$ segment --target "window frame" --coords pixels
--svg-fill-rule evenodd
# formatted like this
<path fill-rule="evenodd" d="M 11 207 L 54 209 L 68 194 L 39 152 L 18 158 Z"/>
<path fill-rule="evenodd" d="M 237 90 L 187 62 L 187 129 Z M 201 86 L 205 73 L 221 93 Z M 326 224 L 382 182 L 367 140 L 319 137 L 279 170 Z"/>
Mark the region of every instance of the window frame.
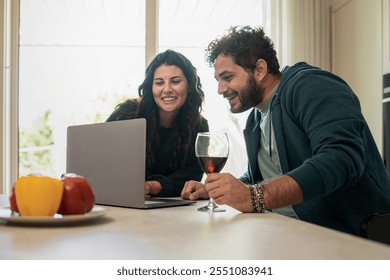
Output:
<path fill-rule="evenodd" d="M 19 42 L 18 38 L 19 20 L 19 0 L 15 1 L 9 0 L 0 0 L 0 13 L 3 19 L 0 23 L 0 52 L 1 56 L 0 61 L 0 84 L 2 95 L 0 99 L 2 120 L 0 128 L 2 134 L 0 154 L 1 159 L 0 166 L 0 177 L 2 184 L 0 190 L 0 194 L 5 193 L 9 193 L 13 182 L 17 179 L 18 173 L 18 48 Z"/>

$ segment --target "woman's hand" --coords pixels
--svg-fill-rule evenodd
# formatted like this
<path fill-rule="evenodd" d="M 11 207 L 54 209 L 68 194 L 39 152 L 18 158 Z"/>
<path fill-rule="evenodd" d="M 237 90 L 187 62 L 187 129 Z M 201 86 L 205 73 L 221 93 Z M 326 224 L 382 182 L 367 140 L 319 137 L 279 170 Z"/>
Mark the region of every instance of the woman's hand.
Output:
<path fill-rule="evenodd" d="M 145 196 L 148 195 L 156 195 L 161 192 L 162 188 L 160 182 L 156 181 L 146 181 L 145 184 L 145 188 L 144 190 Z"/>
<path fill-rule="evenodd" d="M 203 199 L 208 199 L 209 197 L 204 185 L 205 184 L 199 183 L 201 182 L 191 180 L 186 182 L 182 190 L 181 197 L 184 199 L 192 200 Z"/>

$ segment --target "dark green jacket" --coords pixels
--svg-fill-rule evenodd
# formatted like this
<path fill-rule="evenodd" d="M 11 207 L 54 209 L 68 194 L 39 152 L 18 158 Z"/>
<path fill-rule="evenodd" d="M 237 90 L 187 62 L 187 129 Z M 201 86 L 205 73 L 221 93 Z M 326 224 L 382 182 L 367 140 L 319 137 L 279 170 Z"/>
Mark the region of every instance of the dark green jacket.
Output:
<path fill-rule="evenodd" d="M 282 72 L 282 78 L 271 106 L 271 120 L 283 174 L 287 174 L 296 180 L 303 192 L 304 202 L 293 207 L 300 219 L 323 226 L 359 235 L 361 223 L 366 216 L 376 213 L 390 212 L 390 180 L 375 142 L 361 111 L 358 99 L 349 86 L 340 78 L 333 74 L 302 62 L 290 67 L 286 67 Z M 261 115 L 254 109 L 249 116 L 244 134 L 246 142 L 249 164 L 248 170 L 240 179 L 247 183 L 261 181 L 262 177 L 258 168 L 257 157 L 260 133 L 259 123 Z"/>

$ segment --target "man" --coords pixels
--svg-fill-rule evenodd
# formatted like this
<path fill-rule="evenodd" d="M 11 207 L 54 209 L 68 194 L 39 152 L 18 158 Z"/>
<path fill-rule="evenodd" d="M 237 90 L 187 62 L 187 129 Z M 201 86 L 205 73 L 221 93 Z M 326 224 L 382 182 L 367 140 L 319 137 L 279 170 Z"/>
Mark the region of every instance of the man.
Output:
<path fill-rule="evenodd" d="M 340 77 L 302 62 L 286 68 L 281 72 L 272 41 L 265 35 L 262 28 L 233 27 L 222 37 L 211 42 L 207 50 L 207 61 L 215 68 L 215 77 L 218 82 L 218 93 L 228 100 L 232 113 L 238 113 L 253 108 L 248 118 L 244 134 L 249 162 L 247 172 L 239 179 L 227 173 L 209 174 L 204 185 L 198 182 L 190 181 L 185 184 L 182 193 L 183 198 L 192 200 L 211 197 L 219 204 L 225 204 L 243 212 L 264 212 L 265 209 L 299 219 L 356 235 L 360 234 L 361 223 L 366 217 L 375 213 L 390 212 L 390 180 L 368 126 L 362 114 L 358 99 L 351 89 Z"/>

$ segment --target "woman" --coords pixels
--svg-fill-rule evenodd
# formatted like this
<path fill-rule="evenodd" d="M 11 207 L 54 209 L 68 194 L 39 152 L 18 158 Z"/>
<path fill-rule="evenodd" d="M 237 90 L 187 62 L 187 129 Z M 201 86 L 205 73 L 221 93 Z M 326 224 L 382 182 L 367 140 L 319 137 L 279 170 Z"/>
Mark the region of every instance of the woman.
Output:
<path fill-rule="evenodd" d="M 196 69 L 186 57 L 179 53 L 172 50 L 168 50 L 157 55 L 146 69 L 144 82 L 138 87 L 139 99 L 130 99 L 118 105 L 107 121 L 113 121 L 138 118 L 145 118 L 147 122 L 146 167 L 145 195 L 162 196 L 179 196 L 186 180 L 201 180 L 203 173 L 195 157 L 194 145 L 197 133 L 208 131 L 208 121 L 200 114 L 204 97 L 204 93 L 202 89 L 200 79 L 197 74 Z"/>

